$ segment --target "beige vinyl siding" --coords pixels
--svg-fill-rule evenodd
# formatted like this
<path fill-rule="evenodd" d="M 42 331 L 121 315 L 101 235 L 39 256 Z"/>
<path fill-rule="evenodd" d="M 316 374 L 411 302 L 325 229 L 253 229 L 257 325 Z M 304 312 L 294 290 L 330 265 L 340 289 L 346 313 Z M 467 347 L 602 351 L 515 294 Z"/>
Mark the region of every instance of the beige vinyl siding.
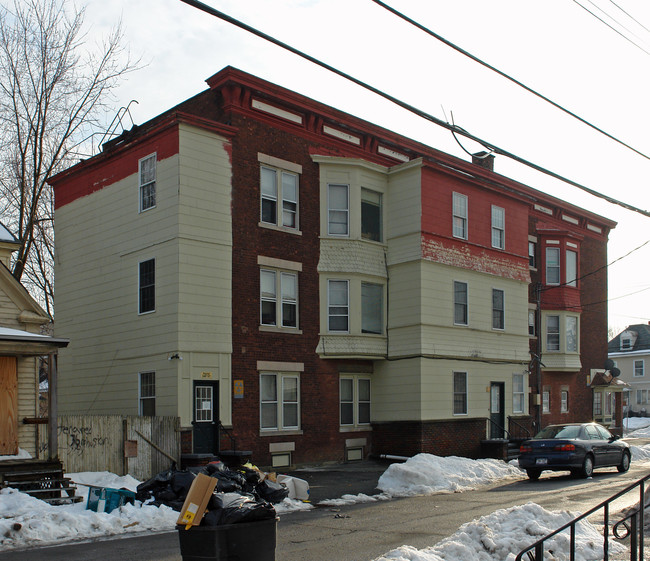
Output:
<path fill-rule="evenodd" d="M 230 317 L 231 247 L 230 198 L 230 166 L 223 138 L 190 126 L 179 125 L 179 154 L 157 162 L 156 177 L 156 207 L 138 213 L 138 181 L 137 170 L 129 177 L 60 208 L 57 212 L 57 242 L 59 249 L 57 268 L 57 332 L 71 339 L 70 347 L 60 352 L 60 409 L 62 413 L 138 414 L 138 372 L 156 371 L 156 415 L 179 415 L 179 408 L 186 410 L 182 423 L 189 423 L 186 406 L 191 390 L 192 353 L 208 350 L 229 354 L 231 350 Z M 155 312 L 138 315 L 138 263 L 149 259 L 156 260 Z M 217 376 L 223 374 L 229 382 L 229 355 L 224 358 L 217 354 L 212 361 Z M 183 356 L 183 361 L 167 360 L 175 352 Z"/>
<path fill-rule="evenodd" d="M 33 457 L 36 457 L 36 432 L 38 425 L 29 425 L 22 422 L 25 417 L 33 418 L 38 416 L 38 357 L 18 357 L 16 366 L 17 370 L 18 388 L 17 394 L 18 408 L 17 414 L 18 426 L 18 440 L 19 448 L 23 449 L 30 453 Z"/>
<path fill-rule="evenodd" d="M 416 250 L 419 257 L 420 251 L 420 244 L 419 240 L 421 228 L 421 188 L 422 160 L 418 159 L 411 162 L 392 167 L 389 172 L 386 206 L 389 210 L 389 214 L 387 231 L 389 231 L 389 262 L 396 258 L 400 258 L 401 253 L 394 254 L 393 240 L 416 233 L 418 237 L 417 246 L 410 246 L 410 250 Z"/>

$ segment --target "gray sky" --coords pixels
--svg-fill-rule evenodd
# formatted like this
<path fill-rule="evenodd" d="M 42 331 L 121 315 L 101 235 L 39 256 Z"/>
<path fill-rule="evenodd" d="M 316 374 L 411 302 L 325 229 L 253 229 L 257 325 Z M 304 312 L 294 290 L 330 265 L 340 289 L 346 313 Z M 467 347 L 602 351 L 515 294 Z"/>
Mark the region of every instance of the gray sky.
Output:
<path fill-rule="evenodd" d="M 630 151 L 410 25 L 369 0 L 206 0 L 207 4 L 439 118 L 454 122 L 475 135 L 588 187 L 648 211 L 650 161 Z M 650 155 L 650 55 L 622 37 L 571 0 L 386 0 L 387 4 L 635 148 Z M 119 92 L 116 108 L 136 99 L 130 110 L 137 125 L 206 88 L 205 80 L 228 64 L 464 159 L 468 159 L 450 133 L 302 59 L 177 0 L 86 0 L 86 19 L 91 39 L 103 35 L 121 18 L 128 47 L 146 66 L 128 76 Z M 609 263 L 650 240 L 650 219 L 601 200 L 500 156 L 494 164 L 497 172 L 619 222 L 609 239 Z M 609 267 L 609 325 L 618 332 L 630 324 L 650 322 L 650 243 Z M 650 53 L 650 34 L 618 8 L 623 9 L 650 29 L 650 2 L 634 0 L 578 0 Z M 467 139 L 461 143 L 472 153 L 482 148 Z M 625 26 L 627 31 L 608 18 L 599 7 Z"/>

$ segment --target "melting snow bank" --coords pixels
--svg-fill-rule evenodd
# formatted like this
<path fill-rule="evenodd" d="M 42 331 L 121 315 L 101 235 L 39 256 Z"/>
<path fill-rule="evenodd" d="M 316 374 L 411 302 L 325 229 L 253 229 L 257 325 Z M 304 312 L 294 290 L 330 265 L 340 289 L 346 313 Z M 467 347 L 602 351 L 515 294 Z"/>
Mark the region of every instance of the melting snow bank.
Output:
<path fill-rule="evenodd" d="M 403 546 L 386 554 L 374 561 L 514 561 L 517 554 L 527 545 L 531 544 L 575 518 L 576 515 L 566 511 L 548 511 L 533 502 L 525 505 L 500 510 L 463 525 L 456 533 L 432 547 L 420 550 L 409 546 Z M 603 559 L 603 536 L 590 522 L 582 521 L 576 525 L 576 561 L 594 561 Z M 564 561 L 569 559 L 569 549 L 570 537 L 568 532 L 563 532 L 546 543 L 545 552 L 550 553 L 555 561 Z M 610 555 L 627 550 L 623 545 L 610 541 Z"/>
<path fill-rule="evenodd" d="M 521 479 L 525 474 L 517 467 L 496 459 L 476 460 L 454 456 L 446 457 L 441 457 L 428 454 L 419 454 L 400 464 L 391 464 L 379 479 L 377 487 L 386 494 L 395 497 L 432 494 L 442 492 L 460 492 L 474 489 L 500 481 L 510 479 Z"/>

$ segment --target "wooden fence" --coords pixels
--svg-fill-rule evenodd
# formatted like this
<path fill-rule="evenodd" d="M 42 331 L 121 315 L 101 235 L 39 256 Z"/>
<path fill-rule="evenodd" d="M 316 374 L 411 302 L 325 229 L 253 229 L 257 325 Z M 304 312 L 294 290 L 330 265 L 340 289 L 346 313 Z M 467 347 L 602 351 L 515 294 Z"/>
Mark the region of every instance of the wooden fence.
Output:
<path fill-rule="evenodd" d="M 93 471 L 106 471 L 120 475 L 128 474 L 141 481 L 145 480 L 170 467 L 174 460 L 180 467 L 180 423 L 178 417 L 151 417 L 108 415 L 62 415 L 57 418 L 58 428 L 58 455 L 63 464 L 66 473 Z M 47 425 L 43 425 L 39 431 L 40 451 L 47 452 Z"/>

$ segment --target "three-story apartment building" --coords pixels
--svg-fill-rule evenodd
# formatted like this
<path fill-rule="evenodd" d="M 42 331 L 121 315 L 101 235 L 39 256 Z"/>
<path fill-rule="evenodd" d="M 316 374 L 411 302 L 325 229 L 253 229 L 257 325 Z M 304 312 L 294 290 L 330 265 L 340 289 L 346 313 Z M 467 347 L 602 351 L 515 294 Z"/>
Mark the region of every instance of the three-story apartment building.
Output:
<path fill-rule="evenodd" d="M 480 456 L 482 439 L 505 437 L 512 423 L 530 427 L 540 407 L 548 419 L 590 419 L 591 394 L 585 377 L 606 360 L 606 307 L 596 304 L 606 292 L 606 241 L 614 223 L 495 173 L 484 159 L 466 162 L 230 67 L 207 79 L 209 89 L 107 143 L 101 153 L 51 178 L 55 193 L 57 327 L 73 341 L 61 354 L 59 388 L 63 412 L 177 415 L 182 420 L 185 453 L 215 453 L 218 421 L 233 431 L 239 448 L 250 450 L 257 465 L 283 465 L 366 457 L 369 453 L 411 455 L 419 452 Z M 539 372 L 530 357 L 543 355 Z"/>

